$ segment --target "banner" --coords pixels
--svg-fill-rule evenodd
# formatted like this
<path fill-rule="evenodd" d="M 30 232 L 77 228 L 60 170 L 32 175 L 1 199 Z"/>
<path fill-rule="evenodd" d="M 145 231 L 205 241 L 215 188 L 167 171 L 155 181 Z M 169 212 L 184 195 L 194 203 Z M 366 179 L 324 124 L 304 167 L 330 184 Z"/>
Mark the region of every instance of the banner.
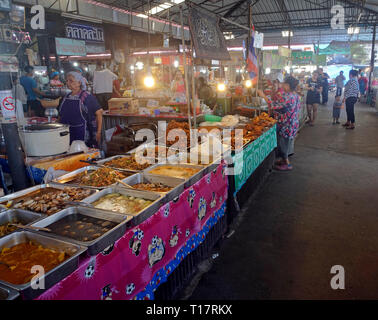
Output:
<path fill-rule="evenodd" d="M 105 41 L 104 36 L 104 30 L 102 27 L 85 25 L 84 25 L 72 23 L 67 25 L 66 26 L 66 37 L 71 39 L 88 41 L 95 42 L 103 42 Z"/>
<path fill-rule="evenodd" d="M 256 52 L 255 47 L 255 31 L 253 31 L 251 37 L 251 39 L 248 50 L 247 63 L 247 68 L 246 68 L 249 73 L 250 77 L 250 79 L 257 79 L 257 77 L 259 73 L 258 61 Z"/>
<path fill-rule="evenodd" d="M 292 61 L 293 65 L 303 65 L 312 64 L 313 62 L 313 52 L 301 51 L 293 51 L 292 54 Z"/>
<path fill-rule="evenodd" d="M 58 55 L 70 56 L 74 55 L 81 56 L 86 56 L 86 45 L 85 41 L 74 40 L 70 39 L 62 38 L 55 38 L 56 44 L 56 51 Z"/>
<path fill-rule="evenodd" d="M 189 22 L 190 30 L 196 54 L 196 58 L 211 60 L 231 60 L 226 44 L 224 36 L 219 27 L 218 21 L 217 17 L 200 11 L 194 7 L 189 6 Z"/>
<path fill-rule="evenodd" d="M 240 153 L 236 153 L 233 157 L 233 161 L 235 168 L 235 172 L 240 172 L 240 174 L 234 176 L 235 178 L 235 194 L 240 191 L 242 187 L 253 173 L 258 167 L 266 158 L 277 146 L 277 142 L 276 125 L 250 144 Z"/>
<path fill-rule="evenodd" d="M 291 57 L 291 49 L 283 47 L 279 47 L 278 50 L 278 54 L 283 57 L 289 57 L 287 58 Z"/>

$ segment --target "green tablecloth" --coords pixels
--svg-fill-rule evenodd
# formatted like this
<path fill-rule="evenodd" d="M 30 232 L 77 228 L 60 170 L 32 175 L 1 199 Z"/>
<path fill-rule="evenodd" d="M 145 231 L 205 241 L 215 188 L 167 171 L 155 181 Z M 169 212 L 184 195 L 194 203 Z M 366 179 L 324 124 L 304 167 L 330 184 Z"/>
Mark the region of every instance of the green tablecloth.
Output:
<path fill-rule="evenodd" d="M 234 168 L 235 190 L 234 195 L 239 192 L 242 187 L 248 179 L 258 167 L 265 159 L 277 146 L 276 125 L 262 135 L 256 140 L 247 146 L 243 151 L 236 153 L 233 157 Z"/>

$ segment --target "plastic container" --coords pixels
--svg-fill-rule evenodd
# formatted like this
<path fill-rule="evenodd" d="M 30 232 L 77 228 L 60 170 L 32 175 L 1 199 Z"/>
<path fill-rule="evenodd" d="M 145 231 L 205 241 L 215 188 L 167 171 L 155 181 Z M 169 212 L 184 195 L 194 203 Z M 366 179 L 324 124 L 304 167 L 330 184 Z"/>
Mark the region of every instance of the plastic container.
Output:
<path fill-rule="evenodd" d="M 208 115 L 207 113 L 204 117 L 205 121 L 208 122 L 220 122 L 222 121 L 222 117 L 221 117 L 214 115 Z"/>

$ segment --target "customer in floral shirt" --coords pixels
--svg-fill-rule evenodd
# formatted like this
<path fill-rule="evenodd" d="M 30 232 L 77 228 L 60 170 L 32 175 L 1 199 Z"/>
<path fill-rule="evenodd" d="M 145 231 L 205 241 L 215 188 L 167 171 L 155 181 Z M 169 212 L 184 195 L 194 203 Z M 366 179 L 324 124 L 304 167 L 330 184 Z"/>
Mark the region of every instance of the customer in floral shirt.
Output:
<path fill-rule="evenodd" d="M 281 171 L 291 171 L 293 168 L 289 161 L 289 151 L 294 149 L 294 142 L 299 126 L 299 122 L 298 115 L 300 107 L 300 97 L 295 91 L 299 81 L 293 77 L 289 76 L 285 80 L 282 86 L 284 92 L 281 98 L 270 102 L 270 107 L 273 113 L 276 114 L 277 124 L 277 130 L 278 148 L 279 158 L 275 165 L 275 169 Z M 267 98 L 262 91 L 258 91 L 259 95 L 265 99 Z"/>

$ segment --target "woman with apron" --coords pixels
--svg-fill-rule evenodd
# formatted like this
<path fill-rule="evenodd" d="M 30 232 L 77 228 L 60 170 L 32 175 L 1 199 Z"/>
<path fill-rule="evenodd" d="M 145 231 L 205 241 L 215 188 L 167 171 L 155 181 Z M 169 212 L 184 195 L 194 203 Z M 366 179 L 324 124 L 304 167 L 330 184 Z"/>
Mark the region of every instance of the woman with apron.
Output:
<path fill-rule="evenodd" d="M 101 140 L 102 118 L 102 109 L 93 95 L 86 91 L 86 82 L 84 77 L 80 73 L 72 71 L 67 74 L 67 86 L 72 92 L 65 96 L 61 104 L 59 112 L 60 122 L 70 126 L 70 144 L 76 140 L 84 141 L 88 147 L 96 147 L 100 146 Z"/>

